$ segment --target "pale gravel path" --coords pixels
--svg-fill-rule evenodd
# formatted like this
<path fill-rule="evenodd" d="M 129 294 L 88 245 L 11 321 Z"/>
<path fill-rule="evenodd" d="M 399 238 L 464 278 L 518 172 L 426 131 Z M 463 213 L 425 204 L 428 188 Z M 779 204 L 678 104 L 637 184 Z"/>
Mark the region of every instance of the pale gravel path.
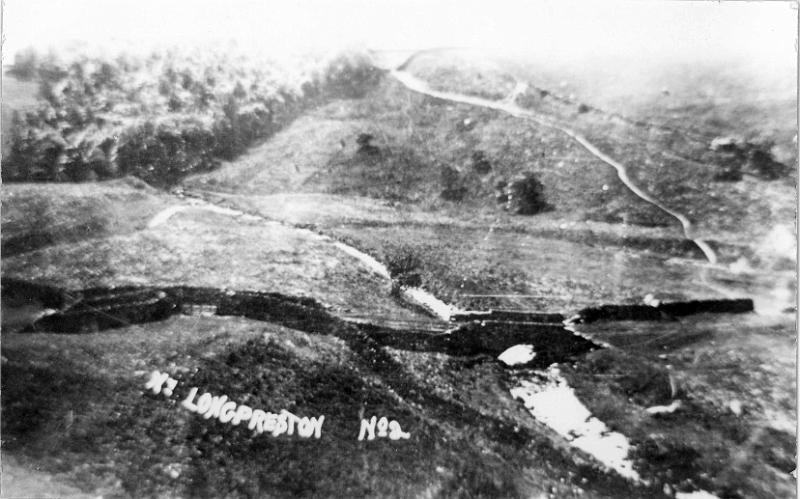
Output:
<path fill-rule="evenodd" d="M 450 92 L 436 90 L 431 88 L 427 83 L 404 71 L 395 69 L 390 71 L 390 75 L 410 90 L 432 97 L 449 101 L 502 111 L 519 118 L 528 119 L 540 125 L 557 130 L 569 136 L 595 157 L 615 169 L 620 180 L 634 194 L 646 202 L 655 206 L 679 221 L 682 227 L 685 237 L 695 243 L 701 250 L 711 264 L 717 264 L 717 255 L 705 240 L 693 236 L 693 229 L 691 221 L 683 214 L 667 206 L 636 185 L 630 177 L 625 166 L 601 151 L 590 141 L 573 129 L 546 118 L 532 111 L 520 107 L 511 98 L 497 101 Z"/>

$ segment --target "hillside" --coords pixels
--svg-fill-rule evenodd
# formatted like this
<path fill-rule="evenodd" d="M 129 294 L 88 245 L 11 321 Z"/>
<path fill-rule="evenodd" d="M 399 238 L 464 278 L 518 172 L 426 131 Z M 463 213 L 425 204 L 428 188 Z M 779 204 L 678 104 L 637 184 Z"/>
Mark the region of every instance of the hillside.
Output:
<path fill-rule="evenodd" d="M 355 91 L 340 80 L 311 79 L 342 87 L 297 102 L 269 132 L 200 168 L 172 169 L 170 161 L 101 181 L 5 182 L 2 191 L 3 298 L 2 377 L 4 495 L 85 493 L 94 497 L 696 497 L 791 497 L 795 452 L 795 251 L 793 230 L 796 174 L 790 121 L 783 110 L 793 94 L 763 105 L 713 66 L 694 75 L 747 102 L 730 106 L 671 84 L 672 104 L 650 105 L 666 95 L 647 86 L 627 101 L 610 90 L 614 85 L 599 77 L 595 88 L 565 69 L 442 51 L 421 53 L 389 72 L 375 53 Z M 371 416 L 387 418 L 373 440 L 366 437 Z M 712 140 L 737 135 L 738 139 L 712 149 Z M 721 170 L 742 174 L 721 179 Z"/>

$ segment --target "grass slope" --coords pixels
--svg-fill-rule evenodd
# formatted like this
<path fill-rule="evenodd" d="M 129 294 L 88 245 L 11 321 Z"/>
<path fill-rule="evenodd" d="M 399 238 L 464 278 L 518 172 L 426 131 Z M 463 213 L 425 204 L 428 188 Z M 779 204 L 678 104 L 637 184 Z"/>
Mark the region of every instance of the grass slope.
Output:
<path fill-rule="evenodd" d="M 13 183 L 4 185 L 0 198 L 2 202 L 2 249 L 4 256 L 8 257 L 56 244 L 74 243 L 107 236 L 130 233 L 144 228 L 152 217 L 172 203 L 168 196 L 137 179 L 129 177 L 124 179 L 90 184 L 33 184 Z"/>
<path fill-rule="evenodd" d="M 580 326 L 580 330 L 590 337 L 608 342 L 620 349 L 588 353 L 585 361 L 566 368 L 565 373 L 581 398 L 597 417 L 629 436 L 635 445 L 637 463 L 647 469 L 657 464 L 669 466 L 669 479 L 674 486 L 698 486 L 721 497 L 791 497 L 794 492 L 794 480 L 789 473 L 795 468 L 796 443 L 796 387 L 793 378 L 796 367 L 793 347 L 796 326 L 790 318 L 778 319 L 749 315 L 737 318 L 702 316 L 681 320 L 680 324 L 651 324 L 615 323 Z M 668 405 L 674 398 L 683 403 L 675 412 L 658 416 L 646 415 L 642 409 L 654 405 Z"/>
<path fill-rule="evenodd" d="M 777 223 L 788 224 L 793 217 L 796 177 L 796 101 L 794 77 L 767 86 L 763 79 L 753 78 L 753 69 L 739 65 L 668 65 L 634 71 L 620 61 L 600 61 L 572 66 L 452 53 L 428 53 L 415 58 L 407 69 L 438 89 L 498 99 L 508 96 L 516 82 L 528 83 L 527 90 L 517 97 L 518 104 L 569 126 L 585 136 L 603 151 L 626 165 L 637 184 L 659 199 L 689 216 L 706 237 L 734 240 L 743 235 L 760 239 Z M 760 143 L 785 166 L 779 180 L 770 181 L 749 176 L 742 182 L 719 181 L 715 177 L 729 165 L 732 159 L 710 151 L 711 140 L 720 136 L 733 136 Z"/>
<path fill-rule="evenodd" d="M 414 319 L 417 314 L 402 307 L 389 295 L 389 283 L 334 246 L 332 242 L 313 233 L 277 224 L 244 220 L 198 210 L 191 210 L 177 214 L 162 225 L 132 233 L 74 243 L 64 243 L 3 259 L 3 276 L 40 282 L 77 290 L 89 287 L 133 285 L 188 285 L 241 290 L 261 290 L 279 292 L 289 295 L 314 297 L 339 313 L 373 314 L 401 319 Z"/>
<path fill-rule="evenodd" d="M 469 367 L 456 359 L 447 362 L 471 382 L 442 398 L 451 381 L 419 381 L 443 359 L 420 354 L 414 363 L 389 355 L 352 330 L 333 323 L 317 325 L 329 334 L 312 335 L 270 324 L 238 319 L 176 317 L 165 322 L 96 335 L 17 335 L 4 339 L 3 390 L 5 450 L 85 490 L 111 497 L 175 496 L 376 497 L 420 496 L 521 497 L 553 492 L 560 497 L 634 497 L 643 491 L 629 488 L 621 479 L 601 475 L 579 456 L 567 458 L 569 451 L 534 433 L 535 425 L 506 397 L 505 406 L 479 409 L 471 387 L 483 384 L 494 399 L 502 394 L 490 386 L 501 382 L 502 373 L 487 366 Z M 297 415 L 326 415 L 321 438 L 307 441 L 287 436 L 252 435 L 246 429 L 207 420 L 180 407 L 180 401 L 191 386 L 266 410 L 286 409 Z M 357 441 L 360 417 L 381 414 L 398 420 L 411 435 L 410 441 Z M 173 397 L 151 394 L 144 386 L 153 368 L 169 373 L 180 382 Z"/>
<path fill-rule="evenodd" d="M 692 244 L 685 241 L 676 221 L 633 195 L 619 180 L 614 170 L 593 157 L 565 135 L 498 112 L 449 103 L 412 93 L 390 79 L 362 99 L 337 101 L 307 114 L 242 160 L 205 175 L 189 178 L 183 186 L 216 202 L 224 202 L 272 218 L 315 228 L 362 249 L 388 264 L 408 253 L 418 261 L 419 282 L 439 295 L 463 306 L 490 306 L 510 308 L 568 308 L 605 301 L 639 301 L 647 292 L 675 298 L 719 297 L 719 288 L 705 286 L 696 266 L 669 259 L 674 256 L 703 258 Z M 532 170 L 541 181 L 551 210 L 532 217 L 512 216 L 495 199 L 497 183 Z M 748 183 L 767 184 L 748 178 L 735 186 L 744 196 L 760 196 L 758 202 L 740 204 L 728 214 L 762 235 L 769 224 L 783 221 L 782 197 L 770 198 L 757 189 L 748 195 Z M 754 251 L 739 233 L 715 232 L 725 244 L 714 243 L 723 262 L 732 262 L 745 255 L 755 263 Z M 742 288 L 758 276 L 720 273 L 719 277 Z M 355 140 L 363 133 L 371 134 L 377 151 L 360 148 Z M 488 172 L 475 169 L 473 155 L 480 152 L 492 165 Z M 461 201 L 446 200 L 441 193 L 454 186 L 464 190 Z M 469 297 L 475 295 L 531 295 L 520 300 Z M 781 193 L 781 187 L 771 182 L 767 187 Z M 689 189 L 682 180 L 677 189 Z"/>

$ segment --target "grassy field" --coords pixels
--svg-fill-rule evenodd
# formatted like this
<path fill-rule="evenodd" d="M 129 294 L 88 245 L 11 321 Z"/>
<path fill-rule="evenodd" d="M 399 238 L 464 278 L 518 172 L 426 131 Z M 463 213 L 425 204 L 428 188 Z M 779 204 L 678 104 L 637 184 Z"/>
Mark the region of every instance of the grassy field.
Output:
<path fill-rule="evenodd" d="M 113 287 L 127 285 L 189 285 L 240 290 L 265 290 L 315 298 L 339 313 L 373 314 L 395 318 L 414 318 L 417 314 L 402 307 L 389 294 L 390 284 L 383 277 L 376 275 L 334 246 L 333 242 L 311 232 L 271 223 L 248 221 L 189 207 L 187 211 L 178 213 L 161 225 L 150 228 L 143 226 L 134 231 L 119 230 L 101 235 L 78 231 L 76 240 L 63 241 L 3 259 L 3 276 L 55 285 L 68 289 L 79 290 L 91 287 Z M 131 205 L 123 195 L 114 206 L 120 211 Z M 97 191 L 112 196 L 116 191 L 97 186 Z M 51 186 L 54 191 L 68 191 L 70 186 Z M 138 217 L 147 212 L 139 210 Z M 126 228 L 117 224 L 116 229 Z"/>
<path fill-rule="evenodd" d="M 7 257 L 56 244 L 76 242 L 134 232 L 145 228 L 150 218 L 173 202 L 168 196 L 137 179 L 130 177 L 124 179 L 95 184 L 44 185 L 40 184 L 5 184 L 2 194 L 2 208 L 3 254 Z"/>

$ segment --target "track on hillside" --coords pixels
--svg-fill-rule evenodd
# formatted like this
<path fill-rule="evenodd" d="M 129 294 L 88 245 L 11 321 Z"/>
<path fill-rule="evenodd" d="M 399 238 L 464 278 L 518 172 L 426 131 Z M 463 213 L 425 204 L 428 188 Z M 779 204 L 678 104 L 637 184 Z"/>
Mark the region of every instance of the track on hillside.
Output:
<path fill-rule="evenodd" d="M 453 102 L 466 104 L 505 112 L 513 116 L 533 121 L 540 125 L 557 130 L 569 136 L 596 158 L 615 169 L 620 180 L 631 192 L 644 201 L 658 208 L 677 220 L 681 225 L 685 237 L 690 240 L 702 251 L 709 263 L 716 264 L 718 260 L 716 253 L 705 240 L 694 236 L 692 223 L 687 216 L 671 208 L 649 194 L 633 182 L 628 173 L 626 166 L 603 152 L 585 137 L 573 129 L 530 110 L 525 109 L 516 104 L 513 99 L 505 99 L 498 101 L 472 96 L 432 89 L 427 83 L 414 76 L 403 69 L 416 57 L 424 52 L 417 52 L 412 55 L 396 68 L 389 71 L 389 75 L 410 90 L 432 97 Z"/>

